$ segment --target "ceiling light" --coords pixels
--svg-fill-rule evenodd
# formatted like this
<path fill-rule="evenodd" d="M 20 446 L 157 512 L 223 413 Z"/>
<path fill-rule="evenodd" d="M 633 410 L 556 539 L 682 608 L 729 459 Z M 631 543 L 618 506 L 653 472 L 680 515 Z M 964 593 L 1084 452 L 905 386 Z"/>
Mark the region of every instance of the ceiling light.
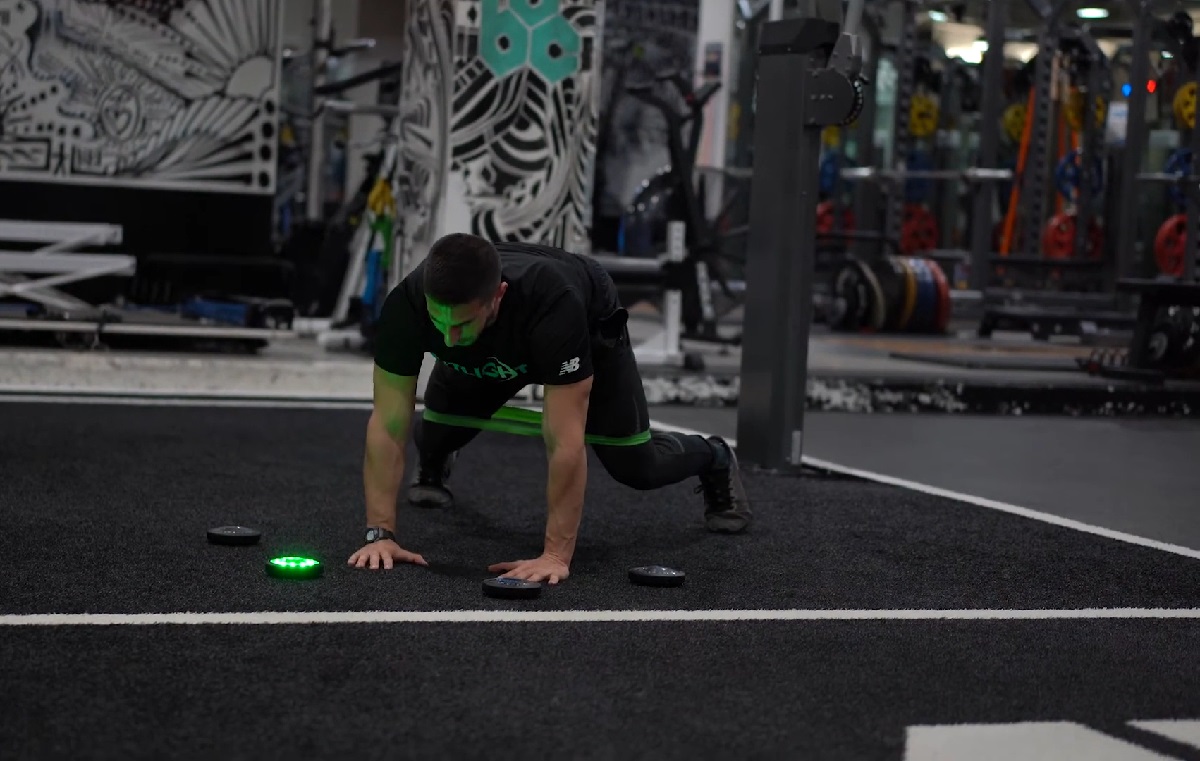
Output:
<path fill-rule="evenodd" d="M 937 23 L 942 23 L 947 21 L 948 17 L 945 12 L 934 10 L 928 12 L 929 19 Z"/>
<path fill-rule="evenodd" d="M 1092 20 L 1108 18 L 1109 14 L 1108 10 L 1103 8 L 1089 7 L 1087 8 L 1081 8 L 1077 10 L 1076 15 L 1081 19 L 1087 19 Z"/>

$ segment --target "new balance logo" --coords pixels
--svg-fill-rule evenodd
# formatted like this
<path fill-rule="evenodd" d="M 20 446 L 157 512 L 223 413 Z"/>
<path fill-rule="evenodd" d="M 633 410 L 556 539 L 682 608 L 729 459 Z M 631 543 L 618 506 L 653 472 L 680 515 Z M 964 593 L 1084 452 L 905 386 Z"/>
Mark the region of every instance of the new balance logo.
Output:
<path fill-rule="evenodd" d="M 560 375 L 564 375 L 578 371 L 580 367 L 580 359 L 576 357 L 562 364 L 560 371 Z"/>

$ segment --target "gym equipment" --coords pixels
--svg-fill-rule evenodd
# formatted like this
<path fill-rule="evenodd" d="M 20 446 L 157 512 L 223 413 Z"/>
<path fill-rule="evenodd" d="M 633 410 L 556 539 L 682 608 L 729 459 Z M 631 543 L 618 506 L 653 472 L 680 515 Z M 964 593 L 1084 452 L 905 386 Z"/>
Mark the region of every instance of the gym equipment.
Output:
<path fill-rule="evenodd" d="M 1196 117 L 1197 82 L 1187 82 L 1178 89 L 1173 99 L 1172 107 L 1174 115 L 1179 124 L 1189 130 L 1195 128 Z"/>
<path fill-rule="evenodd" d="M 687 111 L 682 113 L 657 93 L 653 82 L 626 85 L 626 92 L 660 111 L 665 120 L 670 166 L 650 182 L 644 183 L 630 204 L 622 223 L 622 234 L 626 242 L 622 257 L 596 256 L 621 288 L 627 274 L 642 275 L 645 270 L 627 268 L 624 260 L 653 256 L 664 247 L 670 221 L 684 224 L 684 260 L 676 269 L 690 273 L 680 279 L 682 338 L 716 344 L 738 344 L 741 338 L 719 336 L 711 286 L 714 281 L 731 300 L 735 296 L 719 260 L 723 257 L 721 241 L 741 233 L 718 230 L 717 225 L 723 214 L 711 221 L 705 214 L 703 204 L 703 179 L 695 180 L 695 158 L 703 130 L 705 105 L 721 87 L 720 82 L 709 82 L 693 91 L 682 73 L 673 71 L 658 75 L 655 82 L 668 84 L 685 103 Z M 682 134 L 685 127 L 690 129 L 685 144 Z M 630 247 L 629 240 L 639 241 L 640 245 Z"/>
<path fill-rule="evenodd" d="M 916 273 L 910 259 L 897 256 L 896 261 L 898 261 L 903 272 L 903 300 L 896 323 L 896 331 L 901 332 L 909 330 L 916 306 L 917 284 Z"/>
<path fill-rule="evenodd" d="M 935 134 L 938 128 L 939 108 L 937 101 L 931 96 L 921 93 L 915 93 L 911 100 L 909 114 L 909 131 L 911 136 L 921 139 L 929 137 Z"/>
<path fill-rule="evenodd" d="M 908 178 L 905 183 L 905 190 L 906 200 L 912 203 L 924 203 L 930 200 L 933 190 L 932 178 L 925 176 L 934 170 L 933 158 L 923 150 L 915 150 L 909 155 L 906 165 L 906 173 Z"/>
<path fill-rule="evenodd" d="M 1154 249 L 1156 265 L 1161 273 L 1175 277 L 1180 277 L 1184 275 L 1188 248 L 1187 244 L 1188 214 L 1176 214 L 1165 221 L 1160 227 L 1156 235 Z"/>
<path fill-rule="evenodd" d="M 835 191 L 845 157 L 839 150 L 828 150 L 822 156 L 820 164 L 820 180 L 819 187 L 822 194 L 828 195 Z"/>
<path fill-rule="evenodd" d="M 836 214 L 838 203 L 831 199 L 821 202 L 817 207 L 816 232 L 820 235 L 827 236 L 836 234 Z M 853 209 L 846 208 L 842 210 L 842 222 L 840 232 L 845 233 L 853 232 L 855 228 L 855 218 Z"/>
<path fill-rule="evenodd" d="M 0 299 L 13 296 L 27 303 L 16 308 L 17 316 L 0 316 L 0 329 L 54 334 L 62 345 L 100 346 L 102 334 L 117 336 L 149 336 L 241 342 L 258 347 L 290 331 L 290 305 L 280 301 L 268 309 L 258 309 L 265 303 L 252 300 L 221 304 L 202 299 L 183 305 L 191 309 L 194 316 L 207 318 L 204 323 L 160 310 L 141 310 L 119 306 L 95 306 L 58 288 L 96 278 L 135 275 L 139 266 L 134 256 L 112 253 L 74 253 L 80 248 L 118 245 L 124 240 L 121 226 L 85 223 L 0 220 L 0 242 L 42 245 L 33 251 L 0 251 Z M 210 320 L 207 309 L 232 318 L 232 324 L 210 324 L 228 320 Z M 286 329 L 267 328 L 267 324 L 289 325 Z M 241 327 L 255 324 L 260 316 L 264 327 Z"/>
<path fill-rule="evenodd" d="M 1073 149 L 1064 156 L 1057 166 L 1055 172 L 1056 187 L 1065 200 L 1072 201 L 1077 197 L 1084 173 L 1082 168 L 1083 154 L 1082 149 Z M 1092 166 L 1089 174 L 1091 178 L 1091 191 L 1094 196 L 1103 192 L 1105 179 L 1104 174 L 1104 162 L 1100 156 L 1096 155 L 1092 157 Z"/>
<path fill-rule="evenodd" d="M 1117 278 L 1135 284 L 1150 272 L 1139 253 L 1142 248 L 1138 244 L 1148 238 L 1150 231 L 1139 225 L 1139 212 L 1143 208 L 1144 182 L 1164 183 L 1172 190 L 1172 199 L 1188 216 L 1188 252 L 1183 258 L 1183 277 L 1191 281 L 1196 275 L 1195 260 L 1200 232 L 1200 203 L 1186 203 L 1189 198 L 1199 200 L 1196 193 L 1200 179 L 1189 164 L 1177 159 L 1172 169 L 1179 173 L 1145 174 L 1141 172 L 1150 138 L 1147 121 L 1148 87 L 1132 86 L 1128 98 L 1128 115 L 1120 175 L 1123 179 L 1119 198 L 1115 210 Z M 1195 105 L 1196 83 L 1200 75 L 1196 52 L 1198 48 L 1190 15 L 1181 10 L 1166 20 L 1156 18 L 1156 3 L 1127 1 L 1133 12 L 1132 58 L 1129 66 L 1128 82 L 1141 84 L 1158 75 L 1150 57 L 1160 52 L 1169 53 L 1177 63 L 1176 71 L 1180 79 L 1180 87 L 1172 98 L 1172 109 L 1179 125 L 1195 124 Z M 1133 298 L 1141 293 L 1136 285 L 1117 289 L 1123 300 L 1130 306 Z M 1192 129 L 1192 133 L 1184 142 L 1184 149 L 1200 150 L 1200 130 Z"/>
<path fill-rule="evenodd" d="M 258 543 L 262 532 L 249 527 L 232 525 L 213 528 L 208 530 L 207 535 L 208 541 L 213 544 L 229 546 L 250 546 Z"/>
<path fill-rule="evenodd" d="M 1085 98 L 1082 92 L 1077 88 L 1072 88 L 1064 111 L 1064 117 L 1071 129 L 1076 132 L 1080 132 L 1084 125 L 1084 111 Z M 1107 101 L 1100 95 L 1095 95 L 1093 104 L 1094 110 L 1094 125 L 1105 125 L 1107 118 Z"/>
<path fill-rule="evenodd" d="M 1056 260 L 1070 259 L 1075 251 L 1077 220 L 1076 212 L 1072 210 L 1055 214 L 1048 220 L 1043 230 L 1042 247 L 1043 252 L 1048 258 Z M 1103 257 L 1104 247 L 1104 232 L 1099 222 L 1094 217 L 1090 222 L 1087 239 L 1087 247 L 1084 255 L 1091 259 L 1099 259 Z"/>
<path fill-rule="evenodd" d="M 649 246 L 632 247 L 627 243 L 621 254 L 636 257 L 652 256 L 664 246 L 667 220 L 683 221 L 687 226 L 687 245 L 693 251 L 704 238 L 708 221 L 704 214 L 702 197 L 694 176 L 696 157 L 705 124 L 704 110 L 711 99 L 720 89 L 721 82 L 711 81 L 694 90 L 680 71 L 667 71 L 656 76 L 653 82 L 641 82 L 625 85 L 625 92 L 659 111 L 665 120 L 669 164 L 658 174 L 656 182 L 645 181 L 627 207 L 623 227 L 625 239 L 645 241 Z M 669 85 L 674 94 L 685 104 L 686 110 L 682 112 L 665 97 L 659 94 L 657 85 Z M 687 140 L 682 134 L 687 128 Z"/>
<path fill-rule="evenodd" d="M 682 586 L 687 576 L 684 572 L 674 569 L 661 566 L 645 566 L 630 569 L 628 575 L 631 582 L 637 585 L 664 588 L 672 588 Z"/>
<path fill-rule="evenodd" d="M 860 331 L 866 323 L 871 300 L 870 286 L 865 277 L 860 260 L 850 256 L 834 276 L 831 291 L 831 300 L 827 308 L 826 321 L 830 328 L 836 331 Z"/>
<path fill-rule="evenodd" d="M 938 221 L 930 210 L 924 206 L 917 204 L 908 204 L 905 208 L 905 216 L 901 233 L 900 248 L 901 253 L 910 255 L 937 249 L 939 238 Z"/>
<path fill-rule="evenodd" d="M 1191 174 L 1193 151 L 1185 147 L 1174 150 L 1169 156 L 1163 170 L 1164 174 L 1178 177 L 1180 181 L 1169 184 L 1167 189 L 1172 202 L 1182 208 L 1187 206 L 1188 200 L 1188 194 L 1185 186 L 1187 176 Z"/>
<path fill-rule="evenodd" d="M 1126 366 L 1134 371 L 1164 375 L 1200 375 L 1200 285 L 1194 283 L 1164 282 L 1160 280 L 1130 278 L 1117 281 L 1117 290 L 1137 296 L 1138 310 L 1126 356 Z M 1106 375 L 1119 373 L 1101 372 Z"/>
<path fill-rule="evenodd" d="M 1163 371 L 1172 374 L 1199 369 L 1197 365 L 1200 360 L 1200 307 L 1169 306 L 1159 310 L 1149 330 L 1147 341 L 1147 350 L 1143 357 L 1143 365 L 1146 369 Z"/>
<path fill-rule="evenodd" d="M 800 3 L 802 15 L 764 23 L 758 45 L 754 162 L 748 249 L 756 254 L 747 260 L 747 291 L 756 297 L 746 300 L 741 365 L 742 391 L 737 410 L 738 458 L 746 465 L 798 473 L 803 467 L 803 430 L 809 338 L 813 309 L 813 278 L 816 249 L 816 208 L 821 130 L 830 125 L 844 125 L 859 117 L 864 105 L 860 32 L 864 0 L 849 0 L 843 21 L 840 0 Z"/>
<path fill-rule="evenodd" d="M 826 320 L 832 330 L 845 332 L 944 333 L 949 326 L 952 304 L 948 279 L 938 262 L 923 257 L 885 256 L 870 264 L 851 255 L 834 274 Z"/>
<path fill-rule="evenodd" d="M 323 575 L 324 565 L 317 559 L 300 556 L 281 556 L 272 558 L 266 562 L 266 574 L 274 578 L 294 580 L 307 580 L 319 578 Z"/>
<path fill-rule="evenodd" d="M 1027 106 L 1023 103 L 1015 103 L 1008 106 L 1004 111 L 1002 123 L 1002 128 L 1005 135 L 1012 143 L 1020 143 L 1024 129 L 1024 125 L 1027 117 Z"/>
<path fill-rule="evenodd" d="M 520 579 L 501 577 L 484 579 L 482 588 L 485 596 L 500 599 L 520 599 L 524 600 L 535 599 L 540 596 L 543 585 L 539 583 Z"/>

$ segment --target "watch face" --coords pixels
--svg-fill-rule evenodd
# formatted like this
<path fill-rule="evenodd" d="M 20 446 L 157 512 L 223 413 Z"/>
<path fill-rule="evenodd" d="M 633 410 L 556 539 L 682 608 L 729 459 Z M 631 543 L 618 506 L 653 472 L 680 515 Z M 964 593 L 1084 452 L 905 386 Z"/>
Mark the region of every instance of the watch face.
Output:
<path fill-rule="evenodd" d="M 372 542 L 376 540 L 379 536 L 379 531 L 376 529 L 370 529 L 367 533 L 367 541 Z"/>

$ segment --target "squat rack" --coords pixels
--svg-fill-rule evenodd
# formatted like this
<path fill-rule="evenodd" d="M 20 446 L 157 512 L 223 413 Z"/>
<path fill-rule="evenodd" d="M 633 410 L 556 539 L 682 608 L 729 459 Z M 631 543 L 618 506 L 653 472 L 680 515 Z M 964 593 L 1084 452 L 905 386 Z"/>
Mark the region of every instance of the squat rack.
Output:
<path fill-rule="evenodd" d="M 1125 150 L 1122 165 L 1121 201 L 1118 210 L 1118 272 L 1120 278 L 1139 278 L 1150 269 L 1144 247 L 1138 247 L 1138 217 L 1141 184 L 1146 182 L 1183 184 L 1187 199 L 1187 242 L 1182 282 L 1195 282 L 1200 275 L 1200 142 L 1200 122 L 1191 129 L 1192 162 L 1185 176 L 1158 172 L 1142 173 L 1143 157 L 1149 135 L 1146 123 L 1147 82 L 1149 78 L 1149 60 L 1152 42 L 1157 39 L 1174 54 L 1182 71 L 1187 72 L 1200 90 L 1200 56 L 1191 61 L 1187 60 L 1181 45 L 1166 32 L 1166 24 L 1153 16 L 1154 0 L 1127 0 L 1137 16 L 1132 46 L 1129 105 Z"/>

